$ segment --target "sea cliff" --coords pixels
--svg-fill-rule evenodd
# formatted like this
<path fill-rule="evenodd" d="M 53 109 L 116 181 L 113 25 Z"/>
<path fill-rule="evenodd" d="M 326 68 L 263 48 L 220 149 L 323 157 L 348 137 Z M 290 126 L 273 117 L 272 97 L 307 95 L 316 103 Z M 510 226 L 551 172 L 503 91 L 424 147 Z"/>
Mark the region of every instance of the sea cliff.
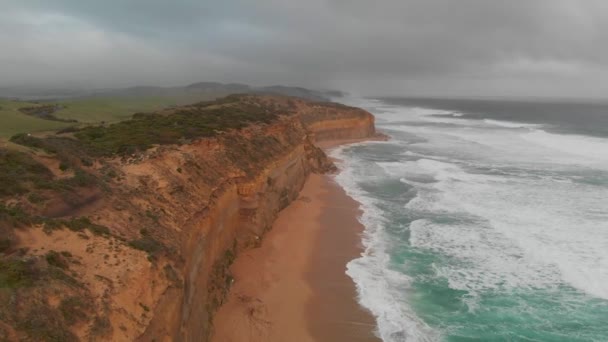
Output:
<path fill-rule="evenodd" d="M 4 254 L 30 264 L 45 275 L 57 267 L 67 278 L 41 284 L 36 279 L 27 286 L 13 286 L 10 293 L 0 299 L 7 302 L 6 310 L 0 310 L 0 332 L 6 339 L 27 337 L 42 340 L 57 338 L 65 340 L 105 339 L 109 340 L 204 341 L 211 337 L 213 314 L 223 302 L 232 282 L 229 267 L 237 255 L 244 250 L 259 245 L 280 211 L 296 199 L 310 173 L 326 173 L 336 167 L 315 144 L 324 140 L 365 138 L 375 135 L 373 116 L 363 110 L 331 103 L 320 103 L 285 97 L 248 95 L 238 98 L 263 113 L 278 113 L 270 120 L 251 122 L 178 144 L 163 143 L 133 152 L 101 157 L 81 168 L 93 175 L 105 175 L 101 185 L 79 187 L 60 201 L 60 205 L 26 206 L 24 212 L 29 215 L 46 214 L 43 219 L 32 219 L 11 232 L 11 245 Z M 55 170 L 60 163 L 51 156 L 33 152 L 32 158 L 54 172 L 53 179 L 68 176 Z M 182 108 L 155 113 L 163 118 L 195 109 Z M 76 220 L 89 229 L 70 229 Z M 14 203 L 6 203 L 6 208 L 17 208 L 20 198 Z M 46 317 L 37 317 L 35 310 L 47 312 Z M 79 313 L 70 319 L 69 309 Z M 221 102 L 204 107 L 223 106 Z M 168 143 L 176 138 L 168 134 Z M 96 235 L 95 226 L 103 232 Z"/>

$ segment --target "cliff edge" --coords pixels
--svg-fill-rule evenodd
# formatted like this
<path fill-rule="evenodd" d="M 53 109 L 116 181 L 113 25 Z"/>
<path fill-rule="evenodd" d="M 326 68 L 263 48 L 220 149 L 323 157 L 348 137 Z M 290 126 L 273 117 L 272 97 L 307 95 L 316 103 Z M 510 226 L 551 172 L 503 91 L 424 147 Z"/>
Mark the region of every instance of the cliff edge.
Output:
<path fill-rule="evenodd" d="M 239 251 L 257 246 L 280 211 L 296 198 L 309 174 L 331 171 L 336 167 L 314 143 L 325 140 L 366 138 L 375 135 L 374 117 L 363 110 L 332 103 L 311 102 L 295 98 L 272 96 L 238 95 L 218 100 L 151 113 L 136 114 L 132 120 L 109 126 L 92 127 L 55 136 L 35 137 L 22 135 L 12 138 L 19 147 L 0 151 L 0 183 L 12 184 L 0 193 L 0 232 L 4 237 L 0 247 L 0 339 L 52 340 L 73 341 L 81 340 L 206 341 L 212 331 L 212 316 L 224 299 L 232 281 L 228 268 Z"/>

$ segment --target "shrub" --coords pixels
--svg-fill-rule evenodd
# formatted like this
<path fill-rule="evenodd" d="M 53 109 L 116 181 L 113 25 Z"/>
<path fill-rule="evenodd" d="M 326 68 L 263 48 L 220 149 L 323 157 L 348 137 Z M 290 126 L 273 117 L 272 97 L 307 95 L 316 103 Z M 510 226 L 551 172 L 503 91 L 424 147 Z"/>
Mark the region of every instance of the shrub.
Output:
<path fill-rule="evenodd" d="M 27 198 L 30 203 L 36 204 L 41 203 L 47 200 L 47 198 L 43 196 L 38 193 L 34 192 L 33 192 L 29 194 Z"/>
<path fill-rule="evenodd" d="M 48 219 L 44 221 L 44 228 L 45 232 L 49 233 L 54 230 L 57 230 L 63 227 L 63 226 L 67 226 L 66 222 L 62 220 L 60 220 Z"/>
<path fill-rule="evenodd" d="M 13 241 L 11 239 L 7 238 L 2 238 L 4 239 L 0 239 L 0 253 L 2 253 L 8 250 L 9 250 L 12 245 Z"/>
<path fill-rule="evenodd" d="M 59 306 L 59 310 L 62 314 L 66 322 L 70 325 L 72 325 L 78 322 L 86 319 L 86 306 L 82 299 L 76 296 L 72 296 L 62 300 Z"/>
<path fill-rule="evenodd" d="M 47 145 L 44 140 L 33 136 L 27 133 L 19 133 L 10 137 L 10 141 L 17 144 L 29 147 L 40 149 L 50 153 L 56 153 L 56 149 L 52 147 Z"/>
<path fill-rule="evenodd" d="M 38 304 L 31 307 L 24 318 L 17 325 L 18 328 L 26 332 L 33 341 L 63 341 L 67 342 L 78 341 L 77 337 L 65 327 L 60 313 L 56 310 L 42 304 Z"/>
<path fill-rule="evenodd" d="M 94 320 L 93 324 L 91 328 L 91 334 L 94 336 L 101 337 L 106 336 L 112 332 L 112 327 L 110 322 L 108 318 L 104 316 L 105 317 L 96 316 Z"/>
<path fill-rule="evenodd" d="M 73 133 L 78 131 L 79 130 L 77 126 L 68 126 L 68 127 L 61 129 L 56 132 L 57 135 L 69 133 Z"/>
<path fill-rule="evenodd" d="M 76 232 L 80 232 L 87 229 L 96 235 L 109 235 L 110 231 L 108 227 L 92 223 L 87 217 L 80 217 L 76 218 L 73 218 L 69 220 L 52 219 L 48 219 L 44 220 L 44 229 L 49 232 L 53 230 L 61 229 L 62 227 L 66 227 L 72 231 Z"/>
<path fill-rule="evenodd" d="M 93 161 L 92 163 L 91 159 L 87 158 L 81 158 L 81 161 L 82 165 L 86 166 L 88 167 L 93 166 Z"/>
<path fill-rule="evenodd" d="M 91 224 L 88 228 L 93 234 L 98 235 L 109 235 L 110 233 L 110 231 L 108 227 L 96 224 Z"/>
<path fill-rule="evenodd" d="M 94 185 L 97 183 L 97 179 L 92 175 L 78 168 L 76 169 L 72 178 L 63 180 L 62 179 L 60 183 L 64 184 L 68 186 L 73 186 L 84 187 Z"/>
<path fill-rule="evenodd" d="M 54 251 L 49 251 L 45 256 L 46 261 L 49 265 L 63 269 L 67 269 L 69 266 L 65 259 L 64 260 L 63 256 L 58 253 Z"/>
<path fill-rule="evenodd" d="M 69 165 L 67 162 L 63 161 L 61 163 L 60 161 L 59 169 L 64 172 L 68 170 L 70 166 Z"/>
<path fill-rule="evenodd" d="M 28 183 L 35 182 L 47 182 L 53 178 L 52 173 L 43 165 L 34 160 L 31 156 L 25 153 L 4 149 L 0 149 L 0 197 L 19 195 L 28 191 Z"/>
<path fill-rule="evenodd" d="M 76 218 L 69 220 L 71 221 L 65 221 L 64 223 L 70 230 L 75 231 L 81 231 L 87 228 L 92 225 L 91 221 L 88 218 L 84 217 L 78 217 L 80 218 Z"/>
<path fill-rule="evenodd" d="M 32 285 L 38 276 L 38 271 L 35 267 L 33 261 L 16 258 L 10 258 L 8 259 L 0 260 L 0 288 L 18 288 Z"/>
<path fill-rule="evenodd" d="M 4 221 L 9 225 L 13 227 L 21 227 L 34 224 L 39 223 L 39 219 L 30 215 L 25 212 L 19 207 L 10 207 L 0 203 L 0 222 Z"/>
<path fill-rule="evenodd" d="M 159 220 L 160 216 L 149 210 L 146 210 L 146 216 L 156 222 Z"/>
<path fill-rule="evenodd" d="M 143 236 L 142 238 L 129 242 L 129 245 L 133 248 L 144 251 L 151 255 L 153 255 L 163 250 L 164 249 L 164 245 L 153 238 L 149 236 Z"/>

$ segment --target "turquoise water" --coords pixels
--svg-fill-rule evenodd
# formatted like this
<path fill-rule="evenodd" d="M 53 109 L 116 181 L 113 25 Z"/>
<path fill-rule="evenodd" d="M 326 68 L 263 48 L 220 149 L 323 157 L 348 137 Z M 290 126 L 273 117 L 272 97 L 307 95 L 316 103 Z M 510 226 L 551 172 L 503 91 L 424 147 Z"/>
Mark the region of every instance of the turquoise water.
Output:
<path fill-rule="evenodd" d="M 364 143 L 341 148 L 331 153 L 342 160 L 342 172 L 335 178 L 363 207 L 362 223 L 366 226 L 364 241 L 367 253 L 349 264 L 348 273 L 357 283 L 361 303 L 377 317 L 379 333 L 384 341 L 608 341 L 608 173 L 608 139 L 599 133 L 584 135 L 582 130 L 563 133 L 574 121 L 560 127 L 560 116 L 568 117 L 566 112 L 557 113 L 557 118 L 507 121 L 487 109 L 486 117 L 481 110 L 472 114 L 454 108 L 431 109 L 393 101 L 359 100 L 351 103 L 366 108 L 377 116 L 377 127 L 392 137 L 391 141 Z M 495 112 L 505 113 L 504 105 Z"/>

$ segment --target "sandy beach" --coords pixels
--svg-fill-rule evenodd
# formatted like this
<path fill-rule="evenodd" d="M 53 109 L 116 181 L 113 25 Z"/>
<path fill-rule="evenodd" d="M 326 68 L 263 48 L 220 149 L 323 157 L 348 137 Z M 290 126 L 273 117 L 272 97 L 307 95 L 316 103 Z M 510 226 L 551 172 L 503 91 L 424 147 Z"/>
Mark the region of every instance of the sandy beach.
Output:
<path fill-rule="evenodd" d="M 260 247 L 241 253 L 231 268 L 235 280 L 226 303 L 218 311 L 214 320 L 215 331 L 213 342 L 271 341 L 380 341 L 373 333 L 375 326 L 374 317 L 357 303 L 354 283 L 345 273 L 346 263 L 359 255 L 361 251 L 360 235 L 363 227 L 357 220 L 359 213 L 359 204 L 350 198 L 333 180 L 332 175 L 313 175 L 309 177 L 298 199 L 281 212 L 272 229 L 265 237 Z M 325 149 L 336 144 L 324 144 Z"/>

